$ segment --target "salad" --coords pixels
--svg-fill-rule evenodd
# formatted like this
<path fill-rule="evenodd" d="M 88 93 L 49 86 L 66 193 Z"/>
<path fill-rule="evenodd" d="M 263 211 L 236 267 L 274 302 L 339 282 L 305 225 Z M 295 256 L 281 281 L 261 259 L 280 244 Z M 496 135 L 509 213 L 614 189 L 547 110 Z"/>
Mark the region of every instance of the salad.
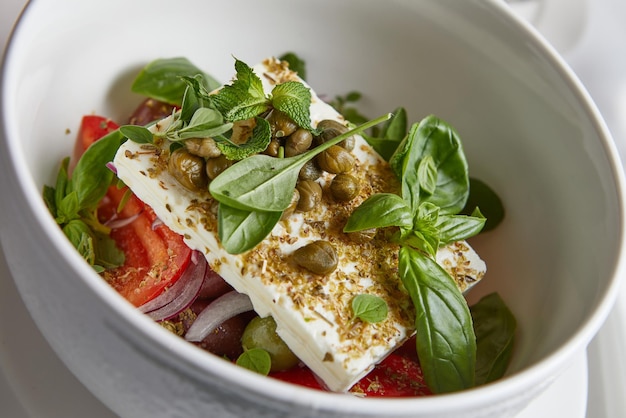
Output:
<path fill-rule="evenodd" d="M 366 396 L 415 396 L 458 391 L 498 379 L 505 373 L 512 351 L 516 321 L 498 294 L 488 295 L 470 308 L 463 295 L 484 277 L 486 266 L 466 239 L 495 226 L 504 214 L 498 198 L 483 182 L 470 178 L 459 135 L 446 122 L 432 115 L 409 125 L 404 108 L 368 121 L 352 105 L 358 94 L 334 98 L 334 107 L 322 100 L 304 80 L 304 62 L 292 53 L 277 59 L 271 57 L 253 67 L 235 58 L 235 78 L 224 86 L 183 58 L 159 59 L 147 65 L 135 79 L 133 90 L 147 97 L 124 125 L 94 114 L 83 117 L 73 154 L 62 162 L 54 187 L 44 186 L 43 196 L 54 218 L 86 261 L 124 298 L 168 329 L 204 349 L 254 371 L 307 387 Z"/>

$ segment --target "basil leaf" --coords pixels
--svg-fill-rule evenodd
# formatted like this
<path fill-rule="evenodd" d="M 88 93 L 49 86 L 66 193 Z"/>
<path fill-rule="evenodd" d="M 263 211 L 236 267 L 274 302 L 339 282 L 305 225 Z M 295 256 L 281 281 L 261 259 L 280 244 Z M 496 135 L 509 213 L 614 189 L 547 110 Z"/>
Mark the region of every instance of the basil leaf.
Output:
<path fill-rule="evenodd" d="M 82 220 L 75 219 L 68 222 L 62 229 L 64 233 L 73 245 L 81 255 L 90 265 L 94 265 L 95 259 L 95 255 L 94 244 L 91 230 Z"/>
<path fill-rule="evenodd" d="M 289 64 L 289 68 L 293 71 L 297 73 L 302 80 L 306 80 L 306 65 L 305 61 L 296 54 L 292 52 L 288 52 L 279 57 L 279 60 L 285 61 Z"/>
<path fill-rule="evenodd" d="M 502 377 L 507 369 L 512 354 L 517 323 L 515 318 L 497 292 L 484 297 L 470 308 L 473 319 L 477 342 L 476 384 L 479 385 L 491 382 Z"/>
<path fill-rule="evenodd" d="M 413 218 L 411 209 L 405 201 L 400 197 L 396 195 L 388 193 L 379 193 L 371 196 L 367 199 L 353 211 L 344 228 L 343 232 L 353 232 L 373 228 L 380 228 L 392 226 L 397 226 L 403 228 L 413 228 Z"/>
<path fill-rule="evenodd" d="M 271 127 L 269 122 L 265 118 L 256 117 L 256 125 L 253 130 L 252 135 L 247 141 L 246 143 L 238 145 L 230 142 L 217 142 L 218 147 L 228 160 L 242 160 L 254 154 L 259 153 L 266 149 L 271 140 Z"/>
<path fill-rule="evenodd" d="M 74 191 L 69 193 L 64 197 L 57 204 L 57 215 L 56 222 L 59 224 L 63 224 L 71 221 L 75 219 L 79 218 L 79 214 L 80 208 L 78 198 L 78 194 Z"/>
<path fill-rule="evenodd" d="M 424 252 L 432 257 L 435 257 L 440 244 L 439 235 L 417 230 L 415 230 L 403 235 L 401 239 L 402 244 Z"/>
<path fill-rule="evenodd" d="M 261 348 L 253 348 L 243 352 L 236 361 L 236 364 L 247 369 L 263 375 L 268 375 L 271 368 L 271 356 L 267 351 Z"/>
<path fill-rule="evenodd" d="M 336 137 L 302 154 L 287 158 L 276 158 L 265 155 L 253 155 L 231 166 L 214 179 L 209 186 L 209 191 L 215 199 L 232 207 L 249 211 L 276 212 L 283 212 L 289 205 L 292 198 L 292 192 L 296 184 L 300 170 L 304 164 L 320 153 L 348 137 L 388 119 L 390 115 L 384 115 Z"/>
<path fill-rule="evenodd" d="M 470 215 L 476 207 L 480 207 L 482 212 L 487 218 L 483 229 L 481 230 L 484 232 L 491 230 L 501 223 L 505 216 L 505 211 L 503 203 L 497 194 L 485 183 L 480 180 L 474 178 L 470 178 L 469 196 L 464 209 L 459 213 Z"/>
<path fill-rule="evenodd" d="M 96 208 L 98 204 L 105 194 L 114 177 L 113 172 L 105 165 L 112 161 L 119 147 L 124 139 L 124 135 L 119 130 L 115 130 L 95 142 L 87 149 L 78 162 L 73 172 L 70 182 L 70 187 L 77 193 L 79 209 L 91 209 Z"/>
<path fill-rule="evenodd" d="M 416 308 L 417 350 L 424 377 L 430 389 L 437 393 L 446 393 L 465 389 L 474 386 L 476 359 L 476 341 L 469 309 L 460 291 L 449 274 L 433 260 L 420 252 L 404 246 L 399 250 L 399 274 Z"/>
<path fill-rule="evenodd" d="M 311 125 L 310 113 L 311 95 L 310 89 L 306 87 L 301 83 L 296 81 L 288 81 L 278 85 L 273 88 L 271 101 L 274 108 L 284 113 L 294 121 L 299 126 L 308 130 L 312 130 Z"/>
<path fill-rule="evenodd" d="M 409 131 L 408 138 L 401 144 L 391 160 L 392 167 L 396 173 L 400 172 L 402 181 L 402 195 L 416 210 L 421 200 L 432 202 L 441 208 L 442 213 L 455 214 L 463 209 L 469 193 L 468 165 L 463 152 L 460 139 L 452 128 L 441 120 L 432 115 L 425 118 L 418 124 L 414 124 Z M 428 156 L 433 159 L 433 163 L 436 168 L 436 186 L 433 192 L 421 188 L 422 182 L 419 167 L 422 160 Z"/>
<path fill-rule="evenodd" d="M 218 235 L 221 242 L 228 253 L 233 254 L 240 254 L 253 248 L 267 236 L 281 218 L 283 212 L 271 212 L 249 211 L 234 208 L 220 202 L 218 209 Z"/>
<path fill-rule="evenodd" d="M 136 143 L 145 144 L 153 144 L 154 142 L 153 134 L 146 128 L 141 126 L 131 125 L 124 125 L 119 128 L 120 132 L 127 138 Z"/>
<path fill-rule="evenodd" d="M 479 211 L 475 211 L 474 216 L 442 215 L 439 219 L 438 227 L 440 233 L 441 245 L 456 241 L 467 239 L 478 234 L 484 227 L 486 220 Z"/>
<path fill-rule="evenodd" d="M 42 196 L 47 207 L 53 218 L 57 218 L 57 208 L 55 194 L 56 196 L 56 189 L 50 186 L 44 185 L 43 188 Z"/>
<path fill-rule="evenodd" d="M 368 294 L 359 294 L 354 297 L 351 304 L 354 316 L 366 322 L 373 323 L 381 322 L 387 318 L 388 312 L 388 307 L 386 301 L 376 295 Z"/>
<path fill-rule="evenodd" d="M 392 112 L 393 116 L 384 124 L 378 137 L 363 135 L 364 139 L 372 146 L 377 153 L 387 161 L 389 161 L 391 157 L 407 134 L 407 114 L 405 109 L 401 107 Z"/>
<path fill-rule="evenodd" d="M 199 74 L 202 76 L 202 83 L 205 88 L 210 91 L 219 87 L 220 83 L 210 76 L 199 69 L 187 59 L 182 57 L 174 57 L 176 58 L 160 59 L 154 60 L 143 68 L 134 81 L 131 87 L 132 91 L 151 98 L 171 104 L 180 106 L 187 84 L 181 77 L 186 76 L 193 77 Z"/>
<path fill-rule="evenodd" d="M 94 247 L 95 251 L 95 258 L 94 265 L 100 266 L 104 269 L 111 269 L 123 265 L 125 261 L 125 253 L 118 247 L 116 243 L 109 235 L 101 234 L 96 234 Z"/>

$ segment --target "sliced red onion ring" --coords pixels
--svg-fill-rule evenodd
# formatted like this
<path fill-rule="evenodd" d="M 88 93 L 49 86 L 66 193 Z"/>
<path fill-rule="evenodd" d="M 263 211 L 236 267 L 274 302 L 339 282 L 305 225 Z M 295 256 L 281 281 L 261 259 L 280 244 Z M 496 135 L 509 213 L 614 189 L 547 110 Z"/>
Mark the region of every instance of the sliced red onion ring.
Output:
<path fill-rule="evenodd" d="M 106 162 L 106 167 L 115 174 L 117 174 L 117 169 L 113 163 L 114 162 L 108 162 L 107 164 Z"/>
<path fill-rule="evenodd" d="M 114 214 L 110 219 L 105 222 L 105 226 L 107 226 L 112 229 L 121 228 L 130 224 L 138 218 L 142 212 L 136 214 L 125 218 L 118 218 L 117 214 Z"/>
<path fill-rule="evenodd" d="M 155 298 L 148 302 L 138 308 L 141 312 L 145 313 L 155 320 L 160 321 L 168 319 L 173 317 L 191 305 L 196 298 L 199 292 L 205 277 L 208 266 L 205 257 L 196 257 L 196 263 L 191 263 L 174 285 Z"/>
<path fill-rule="evenodd" d="M 185 338 L 188 341 L 197 342 L 202 341 L 205 337 L 222 323 L 227 320 L 241 313 L 254 309 L 247 295 L 239 293 L 235 291 L 231 291 L 216 299 L 201 312 L 186 333 Z"/>

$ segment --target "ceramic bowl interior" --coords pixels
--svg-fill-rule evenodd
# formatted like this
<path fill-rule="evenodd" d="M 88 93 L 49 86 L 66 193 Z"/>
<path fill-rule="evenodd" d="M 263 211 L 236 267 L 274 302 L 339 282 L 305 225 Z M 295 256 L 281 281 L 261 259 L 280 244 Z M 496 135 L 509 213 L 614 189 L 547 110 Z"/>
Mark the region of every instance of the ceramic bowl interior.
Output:
<path fill-rule="evenodd" d="M 616 152 L 602 121 L 574 76 L 530 28 L 507 13 L 499 1 L 341 1 L 185 1 L 181 2 L 109 0 L 98 5 L 78 0 L 34 1 L 21 18 L 6 57 L 2 82 L 3 150 L 3 195 L 14 197 L 3 201 L 2 242 L 18 288 L 43 333 L 66 364 L 100 398 L 121 416 L 158 411 L 187 411 L 191 417 L 209 405 L 224 414 L 313 415 L 322 412 L 329 415 L 502 416 L 515 413 L 554 378 L 576 351 L 584 348 L 602 322 L 614 297 L 618 273 L 623 270 L 623 186 Z M 366 400 L 307 391 L 257 376 L 223 362 L 170 335 L 133 310 L 79 259 L 49 216 L 40 196 L 43 185 L 52 183 L 62 157 L 68 155 L 82 114 L 95 113 L 124 121 L 141 99 L 128 91 L 133 77 L 144 64 L 158 57 L 185 56 L 225 83 L 231 78 L 235 56 L 249 63 L 292 50 L 307 59 L 308 81 L 318 93 L 331 95 L 362 91 L 361 111 L 373 117 L 404 105 L 415 122 L 432 112 L 454 126 L 463 140 L 472 176 L 489 183 L 500 195 L 508 212 L 501 227 L 472 241 L 488 264 L 487 278 L 469 295 L 472 301 L 489 292 L 498 290 L 518 319 L 518 341 L 507 377 L 495 384 L 458 394 L 412 400 Z"/>

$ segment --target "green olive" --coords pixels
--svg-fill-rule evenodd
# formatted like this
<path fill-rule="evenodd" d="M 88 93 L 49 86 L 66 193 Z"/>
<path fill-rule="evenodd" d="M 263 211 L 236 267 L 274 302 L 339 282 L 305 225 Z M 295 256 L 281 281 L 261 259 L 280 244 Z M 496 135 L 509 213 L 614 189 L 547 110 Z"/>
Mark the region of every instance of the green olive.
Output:
<path fill-rule="evenodd" d="M 319 178 L 322 174 L 322 170 L 319 168 L 314 160 L 308 160 L 301 169 L 299 173 L 299 180 L 315 180 Z"/>
<path fill-rule="evenodd" d="M 347 202 L 355 198 L 359 194 L 360 188 L 357 178 L 347 173 L 340 173 L 334 177 L 330 185 L 330 192 L 334 199 L 341 202 Z"/>
<path fill-rule="evenodd" d="M 311 180 L 299 181 L 296 187 L 299 193 L 299 198 L 298 203 L 296 209 L 301 212 L 307 212 L 312 210 L 316 207 L 321 203 L 322 195 L 322 189 L 320 185 L 316 182 Z"/>
<path fill-rule="evenodd" d="M 183 148 L 180 148 L 171 153 L 168 163 L 168 172 L 182 185 L 188 189 L 193 191 L 198 190 L 205 190 L 208 183 L 208 178 L 205 169 L 205 160 L 198 156 L 192 154 Z"/>
<path fill-rule="evenodd" d="M 234 161 L 227 159 L 223 154 L 215 158 L 208 159 L 206 162 L 206 173 L 209 179 L 214 179 L 225 170 L 233 164 Z"/>
<path fill-rule="evenodd" d="M 207 158 L 214 158 L 220 156 L 221 152 L 216 143 L 212 138 L 192 138 L 184 141 L 184 145 L 187 150 L 192 154 L 202 157 Z"/>
<path fill-rule="evenodd" d="M 318 122 L 317 129 L 322 132 L 316 137 L 316 144 L 319 145 L 347 132 L 348 132 L 348 128 L 339 122 L 335 120 L 330 119 L 326 119 Z M 350 136 L 339 143 L 338 145 L 344 148 L 349 151 L 352 151 L 354 149 L 355 141 L 354 136 Z"/>
<path fill-rule="evenodd" d="M 368 229 L 359 231 L 351 232 L 347 234 L 350 240 L 356 243 L 360 243 L 360 244 L 368 242 L 372 240 L 375 236 L 377 232 L 377 228 Z"/>
<path fill-rule="evenodd" d="M 291 369 L 299 363 L 299 359 L 294 354 L 276 332 L 276 323 L 272 317 L 269 316 L 264 318 L 258 317 L 253 318 L 246 327 L 242 335 L 241 340 L 242 347 L 246 350 L 257 348 L 263 349 L 269 353 L 271 360 L 271 371 L 278 371 Z"/>
<path fill-rule="evenodd" d="M 323 240 L 318 240 L 297 249 L 293 254 L 294 260 L 298 265 L 314 273 L 321 275 L 325 275 L 331 273 L 336 269 L 338 262 L 338 257 L 335 249 L 330 242 Z"/>
<path fill-rule="evenodd" d="M 342 147 L 334 145 L 324 151 L 316 157 L 316 162 L 322 170 L 335 174 L 348 172 L 352 170 L 355 164 L 355 160 L 351 153 Z"/>
<path fill-rule="evenodd" d="M 313 137 L 310 131 L 306 130 L 308 129 L 299 128 L 286 139 L 285 144 L 285 156 L 289 157 L 301 154 L 308 150 L 312 143 Z"/>
<path fill-rule="evenodd" d="M 268 118 L 272 132 L 272 136 L 277 138 L 284 137 L 290 135 L 295 132 L 298 127 L 296 123 L 288 116 L 284 113 L 275 109 L 271 113 Z"/>

